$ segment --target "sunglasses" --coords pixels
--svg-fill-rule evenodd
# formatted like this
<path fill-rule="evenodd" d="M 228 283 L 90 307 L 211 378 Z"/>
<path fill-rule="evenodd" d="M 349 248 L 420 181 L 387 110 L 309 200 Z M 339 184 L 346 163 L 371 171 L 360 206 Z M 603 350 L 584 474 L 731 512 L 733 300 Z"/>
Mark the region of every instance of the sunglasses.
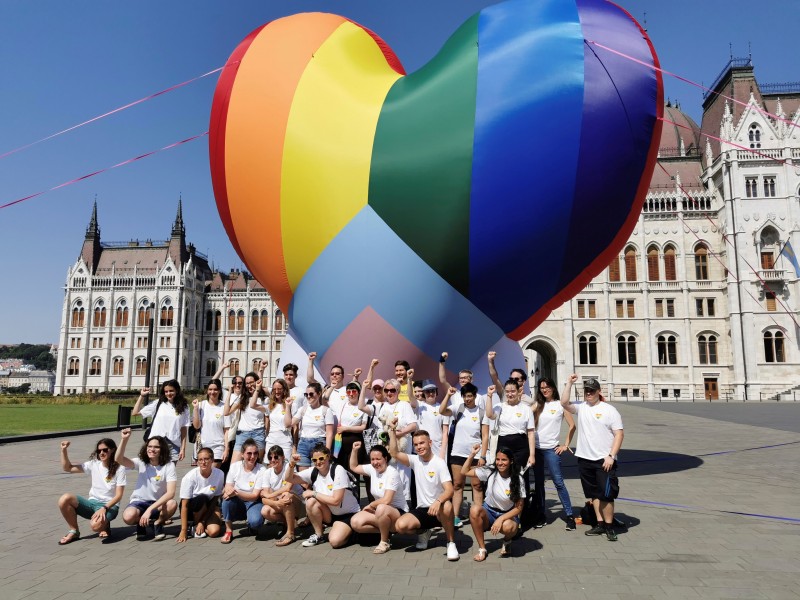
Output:
<path fill-rule="evenodd" d="M 323 457 L 319 458 L 311 458 L 312 463 L 316 464 L 320 464 L 325 462 L 327 459 L 327 457 Z"/>
<path fill-rule="evenodd" d="M 517 376 L 515 377 L 511 377 L 509 378 L 515 381 L 521 381 L 523 380 L 522 377 Z"/>
<path fill-rule="evenodd" d="M 106 447 L 102 448 L 97 447 L 96 451 L 98 454 L 103 453 L 107 453 L 111 450 L 110 449 Z"/>
<path fill-rule="evenodd" d="M 317 394 L 313 392 L 311 393 L 305 393 L 303 394 L 305 398 L 312 398 L 317 396 Z"/>
<path fill-rule="evenodd" d="M 334 373 L 330 373 L 330 376 L 333 377 L 337 376 L 339 377 L 343 377 L 344 374 L 342 373 L 336 372 Z"/>
<path fill-rule="evenodd" d="M 284 458 L 283 457 L 279 455 L 271 454 L 272 455 L 268 455 L 268 460 L 278 460 L 282 458 Z"/>
<path fill-rule="evenodd" d="M 386 393 L 396 393 L 398 389 L 394 388 L 383 388 L 383 391 Z"/>
<path fill-rule="evenodd" d="M 358 390 L 354 389 L 349 389 L 345 391 L 347 392 L 345 393 L 350 394 L 358 394 Z"/>
<path fill-rule="evenodd" d="M 212 458 L 207 458 L 207 457 L 205 458 L 198 458 L 196 459 L 198 463 L 203 462 L 209 462 L 213 460 Z"/>

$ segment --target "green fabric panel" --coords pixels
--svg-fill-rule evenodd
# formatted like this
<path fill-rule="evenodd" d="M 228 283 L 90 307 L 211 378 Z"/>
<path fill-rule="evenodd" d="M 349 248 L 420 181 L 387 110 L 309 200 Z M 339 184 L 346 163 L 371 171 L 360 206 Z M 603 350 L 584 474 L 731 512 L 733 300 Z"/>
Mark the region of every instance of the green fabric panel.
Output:
<path fill-rule="evenodd" d="M 462 294 L 467 294 L 469 277 L 469 211 L 477 82 L 478 47 L 478 14 L 458 28 L 435 58 L 420 70 L 397 81 L 388 93 L 378 121 L 370 171 L 369 204 L 376 212 L 421 258 Z"/>

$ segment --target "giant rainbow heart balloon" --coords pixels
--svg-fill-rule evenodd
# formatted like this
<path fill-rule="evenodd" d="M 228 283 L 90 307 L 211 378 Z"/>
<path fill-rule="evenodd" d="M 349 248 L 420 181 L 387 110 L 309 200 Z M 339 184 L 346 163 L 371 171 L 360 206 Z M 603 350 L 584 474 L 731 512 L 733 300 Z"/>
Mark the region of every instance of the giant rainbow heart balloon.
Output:
<path fill-rule="evenodd" d="M 405 357 L 425 376 L 434 375 L 439 352 L 448 349 L 457 368 L 477 365 L 484 374 L 486 350 L 498 349 L 502 369 L 523 364 L 518 341 L 546 318 L 550 311 L 584 287 L 621 248 L 636 222 L 656 158 L 663 93 L 656 55 L 642 29 L 625 11 L 605 0 L 513 0 L 486 8 L 465 22 L 426 66 L 407 76 L 393 51 L 371 31 L 343 17 L 320 13 L 300 14 L 270 22 L 250 34 L 235 51 L 216 88 L 211 116 L 210 161 L 217 205 L 227 233 L 243 261 L 290 318 L 293 337 L 303 349 L 318 351 L 324 368 L 337 361 L 350 368 L 367 365 L 373 356 L 389 361 Z M 640 63 L 600 48 L 593 41 L 615 49 Z"/>

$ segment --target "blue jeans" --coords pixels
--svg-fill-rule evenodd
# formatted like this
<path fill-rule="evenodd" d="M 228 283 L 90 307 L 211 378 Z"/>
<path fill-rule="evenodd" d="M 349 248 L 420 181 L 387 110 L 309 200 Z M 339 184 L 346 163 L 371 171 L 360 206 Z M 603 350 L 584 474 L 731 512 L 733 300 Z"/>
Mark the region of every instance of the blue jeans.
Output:
<path fill-rule="evenodd" d="M 544 468 L 546 466 L 556 487 L 559 499 L 564 509 L 566 516 L 572 516 L 572 506 L 568 491 L 564 483 L 561 468 L 561 460 L 560 455 L 556 454 L 555 449 L 546 449 L 536 448 L 536 460 L 534 468 L 534 479 L 535 485 L 536 503 L 541 516 L 544 517 L 545 511 Z"/>
<path fill-rule="evenodd" d="M 223 521 L 230 522 L 246 519 L 248 525 L 251 529 L 256 530 L 263 525 L 264 520 L 261 514 L 262 504 L 260 500 L 248 501 L 244 501 L 237 497 L 233 497 L 222 501 L 222 507 Z"/>
<path fill-rule="evenodd" d="M 308 467 L 312 465 L 311 456 L 314 447 L 320 443 L 325 444 L 326 440 L 326 437 L 312 438 L 305 438 L 301 437 L 298 442 L 297 451 L 301 458 L 297 465 L 304 467 Z"/>

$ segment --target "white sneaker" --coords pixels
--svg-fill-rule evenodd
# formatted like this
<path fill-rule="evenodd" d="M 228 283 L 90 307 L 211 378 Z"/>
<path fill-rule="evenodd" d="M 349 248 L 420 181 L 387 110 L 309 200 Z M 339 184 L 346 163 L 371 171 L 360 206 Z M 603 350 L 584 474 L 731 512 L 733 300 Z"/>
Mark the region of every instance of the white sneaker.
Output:
<path fill-rule="evenodd" d="M 432 530 L 426 530 L 418 535 L 417 542 L 415 547 L 419 550 L 427 550 L 429 542 L 432 535 Z"/>
<path fill-rule="evenodd" d="M 460 558 L 458 550 L 455 542 L 449 542 L 447 545 L 447 557 L 448 561 L 456 561 Z"/>
<path fill-rule="evenodd" d="M 315 546 L 324 542 L 325 540 L 323 535 L 312 534 L 309 538 L 302 543 L 302 547 L 311 547 Z"/>

